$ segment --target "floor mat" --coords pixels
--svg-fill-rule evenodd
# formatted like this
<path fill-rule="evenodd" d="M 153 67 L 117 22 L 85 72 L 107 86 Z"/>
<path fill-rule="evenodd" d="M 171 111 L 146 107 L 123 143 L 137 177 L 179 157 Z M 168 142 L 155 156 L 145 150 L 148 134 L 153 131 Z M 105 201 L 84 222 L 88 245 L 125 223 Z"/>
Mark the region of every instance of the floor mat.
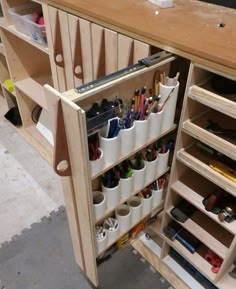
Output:
<path fill-rule="evenodd" d="M 23 231 L 22 235 L 17 237 L 9 243 L 5 243 L 0 249 L 0 279 L 1 289 L 43 289 L 47 288 L 52 289 L 90 289 L 92 288 L 81 273 L 74 260 L 67 219 L 64 207 L 61 207 L 58 212 L 53 213 L 48 217 L 43 218 L 41 222 L 33 225 L 31 229 Z M 148 263 L 144 263 L 140 261 L 140 256 L 132 254 L 132 249 L 130 247 L 117 252 L 110 260 L 100 265 L 99 270 L 100 289 L 164 289 L 169 287 L 169 283 L 160 281 L 160 275 L 151 271 Z"/>

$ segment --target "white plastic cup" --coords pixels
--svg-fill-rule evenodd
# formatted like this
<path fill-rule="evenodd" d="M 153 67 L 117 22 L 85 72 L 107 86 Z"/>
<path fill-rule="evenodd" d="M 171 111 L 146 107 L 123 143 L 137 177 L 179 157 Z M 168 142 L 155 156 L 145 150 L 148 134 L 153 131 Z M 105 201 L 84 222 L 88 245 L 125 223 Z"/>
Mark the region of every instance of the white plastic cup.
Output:
<path fill-rule="evenodd" d="M 169 150 L 165 153 L 160 153 L 158 154 L 157 171 L 157 175 L 158 177 L 162 175 L 167 169 L 168 167 L 169 151 Z"/>
<path fill-rule="evenodd" d="M 128 232 L 130 230 L 131 226 L 131 210 L 129 206 L 124 204 L 123 205 L 119 205 L 116 209 L 116 213 L 115 211 L 116 218 L 119 222 L 120 226 L 120 232 L 123 233 Z"/>
<path fill-rule="evenodd" d="M 153 200 L 153 209 L 154 209 L 161 204 L 163 197 L 163 188 L 159 190 L 152 190 Z"/>
<path fill-rule="evenodd" d="M 97 250 L 98 254 L 99 254 L 107 249 L 108 243 L 108 235 L 106 230 L 104 230 L 104 237 L 100 239 L 96 239 L 97 245 Z"/>
<path fill-rule="evenodd" d="M 120 184 L 121 200 L 126 199 L 130 196 L 131 196 L 134 190 L 134 173 L 131 177 L 123 179 L 124 178 L 120 178 Z"/>
<path fill-rule="evenodd" d="M 108 188 L 102 185 L 102 191 L 104 194 L 106 198 L 107 207 L 108 209 L 112 209 L 116 207 L 120 202 L 120 185 L 119 183 L 116 187 L 112 188 Z"/>
<path fill-rule="evenodd" d="M 158 137 L 161 133 L 162 123 L 163 113 L 163 109 L 162 111 L 155 113 L 151 113 L 150 116 L 150 123 L 149 136 L 150 138 L 154 138 Z"/>
<path fill-rule="evenodd" d="M 116 229 L 111 231 L 111 230 L 108 229 L 108 225 L 107 227 L 105 221 L 103 225 L 103 226 L 106 231 L 107 231 L 108 237 L 108 244 L 111 244 L 117 241 L 118 241 L 120 232 L 120 227 L 119 222 L 118 220 L 118 225 Z"/>
<path fill-rule="evenodd" d="M 120 135 L 117 136 L 113 138 L 106 138 L 100 135 L 100 146 L 103 151 L 104 157 L 104 162 L 107 164 L 112 164 L 119 160 L 120 156 L 121 146 L 120 139 Z"/>
<path fill-rule="evenodd" d="M 136 133 L 135 138 L 135 145 L 137 146 L 141 146 L 145 144 L 146 144 L 149 134 L 150 122 L 150 118 L 149 118 L 146 120 L 141 121 L 137 120 L 135 122 L 135 129 Z"/>
<path fill-rule="evenodd" d="M 164 132 L 172 128 L 173 127 L 177 100 L 179 88 L 179 82 L 176 82 L 178 83 L 174 86 L 170 85 L 170 86 L 161 84 L 160 82 L 160 92 L 161 98 L 158 104 L 162 106 L 169 94 L 172 90 L 174 87 L 174 90 L 165 105 L 163 109 L 163 113 L 162 122 L 161 131 Z M 172 84 L 173 79 L 169 79 L 168 82 L 168 83 Z"/>
<path fill-rule="evenodd" d="M 131 128 L 127 129 L 121 129 L 119 133 L 120 134 L 121 144 L 121 155 L 126 155 L 132 152 L 135 146 L 135 137 L 136 133 L 135 126 L 135 121 L 133 125 Z"/>
<path fill-rule="evenodd" d="M 100 158 L 96 160 L 92 161 L 90 161 L 91 169 L 91 176 L 94 176 L 101 171 L 104 166 L 104 155 L 102 150 L 100 149 L 99 148 L 100 152 Z"/>
<path fill-rule="evenodd" d="M 93 204 L 95 216 L 95 221 L 96 221 L 103 217 L 105 213 L 106 209 L 106 198 L 103 192 L 98 191 L 94 191 L 93 194 Z"/>
<path fill-rule="evenodd" d="M 155 181 L 157 175 L 157 171 L 158 157 L 153 161 L 145 161 L 146 169 L 146 180 L 145 184 L 147 185 L 150 184 L 150 183 Z"/>
<path fill-rule="evenodd" d="M 144 165 L 144 168 L 139 170 L 137 170 L 133 169 L 134 175 L 134 190 L 136 191 L 141 190 L 145 187 L 146 177 L 146 165 Z"/>
<path fill-rule="evenodd" d="M 142 201 L 139 197 L 135 196 L 132 196 L 127 202 L 127 203 L 131 210 L 131 224 L 133 225 L 137 223 L 141 220 L 142 216 Z"/>
<path fill-rule="evenodd" d="M 152 195 L 148 198 L 142 198 L 142 216 L 144 217 L 151 213 L 153 206 L 153 195 Z"/>

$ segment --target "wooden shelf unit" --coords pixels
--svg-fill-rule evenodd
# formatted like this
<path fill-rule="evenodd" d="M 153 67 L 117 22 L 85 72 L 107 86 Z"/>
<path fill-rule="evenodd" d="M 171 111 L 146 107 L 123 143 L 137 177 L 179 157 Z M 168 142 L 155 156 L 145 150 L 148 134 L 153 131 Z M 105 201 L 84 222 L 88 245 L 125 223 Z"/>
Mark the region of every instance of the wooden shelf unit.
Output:
<path fill-rule="evenodd" d="M 143 236 L 131 242 L 132 246 L 177 289 L 204 289 L 201 285 L 180 266 L 168 253 L 171 246 L 220 289 L 235 289 L 236 283 L 228 274 L 236 257 L 236 223 L 221 223 L 217 216 L 205 210 L 202 201 L 214 188 L 220 187 L 236 197 L 236 184 L 210 168 L 209 163 L 210 158 L 195 145 L 197 139 L 235 160 L 235 143 L 225 140 L 206 131 L 205 126 L 208 114 L 220 115 L 236 120 L 236 108 L 235 95 L 227 96 L 220 95 L 211 88 L 211 79 L 214 73 L 222 75 L 234 80 L 236 73 L 232 66 L 224 67 L 225 52 L 221 50 L 224 57 L 220 60 L 219 53 L 210 56 L 200 51 L 195 56 L 193 51 L 182 50 L 182 37 L 175 35 L 181 43 L 177 48 L 171 47 L 169 39 L 164 45 L 161 40 L 153 39 L 157 29 L 151 31 L 152 38 L 142 35 L 145 31 L 140 34 L 106 22 L 103 18 L 97 20 L 92 11 L 88 14 L 72 10 L 68 12 L 50 0 L 50 5 L 37 0 L 32 0 L 42 5 L 46 26 L 48 48 L 39 45 L 23 34 L 17 31 L 7 11 L 16 5 L 28 4 L 30 0 L 2 0 L 4 16 L 0 21 L 2 40 L 0 47 L 0 61 L 4 63 L 0 76 L 1 84 L 6 78 L 11 78 L 15 85 L 15 98 L 10 98 L 9 108 L 17 102 L 23 121 L 23 127 L 16 130 L 52 165 L 54 149 L 39 132 L 31 117 L 32 110 L 37 105 L 49 111 L 54 135 L 56 131 L 55 118 L 59 100 L 62 106 L 71 173 L 62 178 L 68 217 L 76 262 L 94 285 L 99 286 L 96 259 L 95 224 L 92 200 L 92 182 L 108 170 L 159 138 L 149 139 L 144 146 L 136 147 L 130 155 L 122 156 L 115 164 L 107 164 L 102 171 L 91 177 L 87 147 L 87 135 L 85 123 L 85 109 L 90 104 L 104 97 L 124 94 L 128 97 L 133 94 L 133 89 L 140 81 L 137 76 L 137 82 L 129 78 L 126 86 L 122 87 L 122 82 L 128 78 L 120 79 L 83 95 L 79 95 L 74 91 L 75 87 L 128 66 L 149 55 L 152 48 L 161 48 L 176 53 L 193 61 L 190 67 L 189 76 L 173 162 L 171 166 L 172 173 L 163 212 L 158 215 L 158 220 L 146 229 L 151 235 L 150 246 Z M 206 244 L 209 239 L 213 250 L 216 244 L 224 261 L 218 274 L 213 274 L 209 263 L 204 259 L 205 247 L 193 255 L 178 242 L 169 240 L 163 233 L 163 229 L 171 219 L 169 211 L 182 197 L 195 206 L 198 214 L 196 220 L 190 219 L 183 225 L 188 231 L 201 233 Z M 229 236 L 230 242 L 225 245 L 220 238 L 204 228 L 205 219 L 215 228 Z M 150 84 L 153 69 L 146 68 Z M 169 72 L 169 63 L 164 63 L 163 69 Z M 143 10 L 143 6 L 134 6 L 135 11 Z M 44 83 L 55 87 L 56 91 L 49 87 L 43 88 Z M 112 214 L 113 210 L 108 210 L 103 217 Z M 168 131 L 164 132 L 160 137 L 174 130 L 175 126 Z M 177 57 L 171 56 L 171 62 Z M 216 57 L 219 62 L 212 62 Z M 150 47 L 151 43 L 158 47 Z M 96 9 L 101 12 L 101 6 Z M 162 204 L 156 209 L 162 209 Z"/>
<path fill-rule="evenodd" d="M 177 240 L 171 241 L 162 233 L 167 244 L 178 252 L 196 268 L 219 288 L 231 288 L 232 284 L 236 285 L 236 282 L 231 280 L 224 275 L 229 269 L 236 258 L 235 248 L 235 223 L 220 222 L 217 216 L 210 212 L 206 211 L 202 201 L 217 189 L 221 188 L 236 197 L 236 183 L 212 169 L 209 165 L 213 155 L 208 151 L 201 148 L 198 144 L 199 141 L 220 152 L 235 161 L 235 143 L 231 140 L 222 138 L 218 135 L 208 132 L 206 129 L 208 119 L 218 122 L 220 126 L 230 128 L 234 127 L 236 115 L 231 109 L 235 105 L 235 101 L 229 100 L 223 96 L 218 95 L 214 92 L 206 90 L 210 83 L 209 79 L 212 75 L 212 70 L 208 71 L 207 67 L 198 66 L 197 64 L 191 64 L 189 76 L 179 128 L 172 168 L 161 227 L 161 231 L 173 218 L 170 212 L 183 198 L 193 205 L 198 210 L 185 222 L 179 224 L 202 242 L 206 246 L 204 250 L 200 250 L 200 254 L 192 254 L 186 249 Z M 218 273 L 214 274 L 211 270 L 211 266 L 204 258 L 207 247 L 220 256 L 224 260 Z M 162 257 L 167 256 L 169 251 L 167 246 Z M 217 70 L 213 72 L 222 75 Z M 223 108 L 221 111 L 221 103 Z M 222 281 L 224 277 L 225 283 Z"/>

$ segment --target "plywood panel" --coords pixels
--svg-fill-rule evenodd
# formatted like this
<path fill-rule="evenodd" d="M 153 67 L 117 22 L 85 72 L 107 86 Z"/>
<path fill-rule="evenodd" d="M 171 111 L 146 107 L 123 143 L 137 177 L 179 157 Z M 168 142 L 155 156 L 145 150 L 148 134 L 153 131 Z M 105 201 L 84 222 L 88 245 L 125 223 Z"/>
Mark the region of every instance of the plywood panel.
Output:
<path fill-rule="evenodd" d="M 105 75 L 105 32 L 104 28 L 98 25 L 94 24 L 92 24 L 92 47 L 93 67 L 93 78 L 96 79 L 101 77 Z"/>
<path fill-rule="evenodd" d="M 91 32 L 91 23 L 85 20 L 69 14 L 68 16 L 70 36 L 71 46 L 71 51 L 72 61 L 74 80 L 74 86 L 76 87 L 84 83 L 89 82 L 93 80 L 93 72 L 92 55 Z"/>

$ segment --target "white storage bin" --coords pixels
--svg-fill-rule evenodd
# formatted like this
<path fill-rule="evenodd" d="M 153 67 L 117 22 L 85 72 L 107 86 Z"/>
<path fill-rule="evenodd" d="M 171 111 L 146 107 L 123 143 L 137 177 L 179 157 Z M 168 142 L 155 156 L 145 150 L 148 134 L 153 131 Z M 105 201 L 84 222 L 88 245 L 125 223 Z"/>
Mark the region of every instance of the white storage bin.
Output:
<path fill-rule="evenodd" d="M 146 180 L 145 184 L 150 184 L 150 182 L 153 182 L 157 176 L 157 169 L 158 161 L 158 157 L 153 161 L 145 161 L 146 169 Z"/>
<path fill-rule="evenodd" d="M 176 107 L 177 100 L 179 88 L 179 82 L 176 82 L 178 83 L 174 86 L 162 85 L 164 84 L 160 83 L 160 92 L 161 98 L 159 102 L 159 105 L 163 105 L 168 96 L 172 90 L 173 89 L 174 89 L 170 97 L 167 101 L 163 109 L 162 125 L 161 130 L 163 132 L 164 132 L 172 128 L 174 124 L 174 120 Z M 168 82 L 171 83 L 172 83 L 173 79 L 169 79 Z"/>
<path fill-rule="evenodd" d="M 120 231 L 121 233 L 128 232 L 130 230 L 131 224 L 131 210 L 129 206 L 127 205 L 121 205 L 116 208 L 116 213 L 115 211 L 116 218 L 119 222 L 120 226 Z"/>
<path fill-rule="evenodd" d="M 119 237 L 120 229 L 119 221 L 113 218 L 108 218 L 110 219 L 105 220 L 103 226 L 106 231 L 107 231 L 108 239 L 108 244 L 112 244 L 113 242 L 117 241 Z M 116 225 L 114 225 L 112 228 L 110 225 L 111 222 Z"/>
<path fill-rule="evenodd" d="M 162 202 L 163 196 L 163 188 L 159 190 L 152 190 L 153 200 L 153 209 L 157 207 Z"/>
<path fill-rule="evenodd" d="M 98 254 L 99 254 L 105 250 L 106 250 L 108 243 L 108 234 L 106 230 L 101 227 L 97 226 L 99 227 L 96 227 L 96 236 L 97 250 Z"/>
<path fill-rule="evenodd" d="M 134 190 L 134 173 L 131 177 L 123 179 L 124 178 L 120 178 L 120 185 L 121 199 L 126 199 L 130 196 L 131 196 Z"/>
<path fill-rule="evenodd" d="M 154 138 L 158 137 L 161 133 L 162 124 L 163 110 L 162 111 L 155 113 L 151 113 L 150 116 L 150 123 L 149 136 L 150 138 Z"/>
<path fill-rule="evenodd" d="M 96 221 L 103 217 L 105 213 L 106 209 L 106 199 L 105 194 L 99 191 L 94 191 L 93 194 L 93 202 L 95 217 L 95 221 Z"/>
<path fill-rule="evenodd" d="M 153 196 L 151 193 L 149 198 L 142 198 L 142 216 L 144 217 L 148 215 L 150 212 L 151 214 L 151 211 L 153 207 Z"/>
<path fill-rule="evenodd" d="M 135 146 L 135 138 L 136 134 L 135 127 L 135 121 L 133 125 L 131 128 L 127 129 L 121 129 L 119 133 L 120 134 L 121 142 L 121 153 L 122 155 L 126 155 L 132 152 Z"/>
<path fill-rule="evenodd" d="M 170 152 L 169 150 L 165 153 L 159 153 L 158 155 L 157 170 L 157 174 L 158 178 L 160 176 L 167 170 L 168 166 L 169 152 Z"/>
<path fill-rule="evenodd" d="M 137 170 L 133 169 L 134 175 L 134 187 L 135 191 L 141 190 L 145 187 L 146 175 L 146 164 L 143 169 Z"/>
<path fill-rule="evenodd" d="M 100 146 L 103 151 L 104 156 L 104 160 L 106 164 L 110 164 L 114 163 L 119 160 L 120 156 L 121 147 L 120 136 L 120 135 L 117 136 L 113 138 L 106 138 L 101 135 L 100 136 Z"/>
<path fill-rule="evenodd" d="M 112 209 L 116 207 L 120 202 L 120 182 L 116 187 L 112 188 L 108 188 L 102 185 L 102 190 L 106 198 L 107 207 L 108 209 Z"/>
<path fill-rule="evenodd" d="M 46 46 L 47 46 L 47 42 L 46 35 L 45 25 L 40 25 L 36 23 L 33 21 L 33 17 L 34 13 L 39 12 L 42 10 L 39 4 L 35 3 L 31 3 L 8 9 L 8 12 L 12 19 L 12 21 L 15 26 L 16 30 L 28 36 L 34 41 L 41 45 Z"/>
<path fill-rule="evenodd" d="M 90 161 L 91 169 L 91 176 L 94 176 L 101 171 L 104 166 L 104 155 L 102 150 L 100 149 L 99 148 L 100 154 L 100 158 L 96 160 L 92 161 Z"/>
<path fill-rule="evenodd" d="M 131 224 L 133 225 L 137 223 L 141 220 L 142 216 L 142 202 L 141 198 L 140 198 L 136 196 L 132 196 L 127 202 L 127 203 L 131 210 Z"/>
<path fill-rule="evenodd" d="M 136 120 L 135 123 L 135 127 L 136 135 L 135 142 L 136 146 L 139 146 L 143 145 L 147 142 L 149 134 L 150 122 L 150 118 L 146 119 L 148 120 L 141 120 L 143 121 Z"/>

